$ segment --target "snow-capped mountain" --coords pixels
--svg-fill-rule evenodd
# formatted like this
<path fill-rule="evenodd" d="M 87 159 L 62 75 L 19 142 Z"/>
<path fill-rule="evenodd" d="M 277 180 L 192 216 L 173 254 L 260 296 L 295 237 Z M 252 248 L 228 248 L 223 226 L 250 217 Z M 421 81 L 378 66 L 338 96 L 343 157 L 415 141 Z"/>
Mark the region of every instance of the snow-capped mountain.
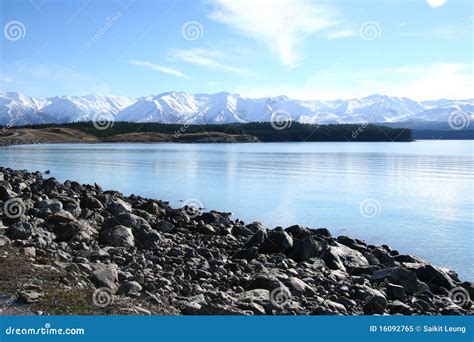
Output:
<path fill-rule="evenodd" d="M 19 93 L 7 92 L 5 93 L 0 93 L 0 124 L 7 125 L 17 125 L 47 123 L 60 123 L 76 121 L 88 121 L 92 120 L 97 116 L 103 114 L 115 116 L 117 113 L 133 104 L 136 100 L 128 97 L 100 95 L 76 96 L 60 96 L 44 99 L 33 98 Z"/>
<path fill-rule="evenodd" d="M 104 95 L 72 96 L 59 96 L 43 99 L 34 98 L 19 93 L 8 92 L 0 94 L 0 125 L 18 125 L 44 123 L 58 123 L 93 120 L 102 115 L 107 115 L 117 121 L 178 123 L 189 124 L 217 124 L 239 122 L 271 121 L 276 112 L 297 122 L 325 124 L 330 123 L 359 123 L 363 122 L 376 123 L 419 122 L 446 122 L 450 116 L 457 113 L 474 120 L 474 99 L 460 101 L 443 99 L 421 102 L 402 97 L 393 97 L 377 94 L 358 99 L 323 101 L 314 100 L 306 101 L 296 100 L 283 96 L 253 99 L 234 94 L 224 92 L 213 94 L 190 94 L 183 92 L 169 92 L 135 99 L 127 97 Z"/>

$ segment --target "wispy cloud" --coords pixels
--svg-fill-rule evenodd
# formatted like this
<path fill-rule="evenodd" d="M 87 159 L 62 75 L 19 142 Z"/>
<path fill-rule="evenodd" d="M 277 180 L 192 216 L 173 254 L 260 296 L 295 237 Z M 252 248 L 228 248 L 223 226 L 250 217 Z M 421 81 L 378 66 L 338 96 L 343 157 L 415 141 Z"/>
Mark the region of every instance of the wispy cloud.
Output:
<path fill-rule="evenodd" d="M 13 83 L 14 81 L 15 80 L 11 77 L 7 76 L 1 76 L 0 74 L 0 82 L 7 83 Z"/>
<path fill-rule="evenodd" d="M 138 66 L 146 68 L 163 73 L 172 75 L 183 78 L 188 78 L 185 74 L 180 71 L 180 70 L 160 65 L 152 63 L 148 61 L 134 60 L 130 61 L 129 60 L 129 64 Z"/>
<path fill-rule="evenodd" d="M 212 8 L 209 17 L 214 21 L 228 25 L 239 33 L 262 43 L 276 53 L 283 64 L 290 67 L 296 65 L 300 58 L 297 51 L 298 44 L 308 36 L 319 31 L 329 28 L 337 24 L 338 13 L 331 7 L 305 0 L 280 0 L 266 1 L 244 0 L 237 1 L 233 0 L 210 0 Z"/>
<path fill-rule="evenodd" d="M 174 49 L 170 51 L 170 57 L 176 60 L 192 64 L 197 65 L 218 69 L 238 74 L 249 74 L 248 69 L 233 66 L 228 64 L 221 61 L 227 56 L 220 51 L 216 50 L 207 49 L 201 48 L 196 48 L 194 49 Z"/>
<path fill-rule="evenodd" d="M 331 40 L 345 38 L 349 37 L 354 36 L 357 34 L 355 30 L 351 29 L 344 29 L 340 30 L 334 31 L 329 31 L 327 35 L 327 38 Z"/>

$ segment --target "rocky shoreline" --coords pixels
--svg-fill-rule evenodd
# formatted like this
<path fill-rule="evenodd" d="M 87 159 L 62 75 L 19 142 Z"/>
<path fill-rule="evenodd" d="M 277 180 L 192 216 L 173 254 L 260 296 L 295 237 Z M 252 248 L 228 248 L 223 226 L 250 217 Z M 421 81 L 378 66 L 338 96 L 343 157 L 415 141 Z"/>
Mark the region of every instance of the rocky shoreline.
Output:
<path fill-rule="evenodd" d="M 98 185 L 82 185 L 73 181 L 62 183 L 38 173 L 0 168 L 0 314 L 80 314 L 253 315 L 361 315 L 381 314 L 400 315 L 460 315 L 473 314 L 474 283 L 460 281 L 455 272 L 431 265 L 414 256 L 401 254 L 385 245 L 376 246 L 345 236 L 333 237 L 326 228 L 311 229 L 296 225 L 285 228 L 267 229 L 257 222 L 249 223 L 230 219 L 229 214 L 215 211 L 205 212 L 195 207 L 171 208 L 168 203 L 133 195 L 125 196 L 116 191 L 105 191 Z"/>

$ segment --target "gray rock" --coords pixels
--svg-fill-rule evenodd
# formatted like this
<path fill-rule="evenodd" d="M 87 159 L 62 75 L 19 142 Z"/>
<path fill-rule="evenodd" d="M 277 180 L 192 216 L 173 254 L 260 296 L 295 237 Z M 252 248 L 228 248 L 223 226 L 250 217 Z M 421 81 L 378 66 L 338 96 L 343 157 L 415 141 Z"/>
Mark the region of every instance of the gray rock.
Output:
<path fill-rule="evenodd" d="M 100 231 L 100 242 L 106 245 L 116 247 L 132 248 L 136 246 L 135 245 L 134 236 L 132 232 L 132 229 L 121 225 L 118 225 L 109 229 Z"/>
<path fill-rule="evenodd" d="M 289 234 L 284 231 L 269 231 L 267 237 L 259 247 L 259 252 L 263 254 L 276 253 L 284 252 L 289 250 L 293 245 L 293 239 Z"/>
<path fill-rule="evenodd" d="M 107 207 L 107 210 L 111 212 L 115 215 L 118 215 L 124 213 L 130 213 L 132 212 L 132 208 L 131 204 L 119 198 L 116 198 L 109 203 Z"/>
<path fill-rule="evenodd" d="M 388 303 L 383 293 L 378 290 L 371 288 L 367 286 L 358 286 L 357 296 L 362 300 L 363 309 L 365 313 L 370 314 L 380 314 L 384 313 L 384 312 L 387 307 Z"/>
<path fill-rule="evenodd" d="M 53 230 L 56 236 L 56 241 L 61 241 L 68 242 L 72 240 L 73 238 L 77 237 L 77 240 L 81 240 L 80 238 L 88 239 L 89 235 L 92 231 L 92 228 L 89 223 L 83 220 L 76 221 L 61 225 L 56 225 Z"/>
<path fill-rule="evenodd" d="M 232 259 L 245 259 L 249 260 L 254 259 L 258 257 L 258 248 L 254 246 L 252 246 L 250 247 L 244 248 L 237 251 L 232 257 Z"/>
<path fill-rule="evenodd" d="M 62 224 L 71 222 L 75 221 L 75 217 L 69 212 L 64 210 L 59 210 L 50 217 L 48 221 L 54 224 Z"/>
<path fill-rule="evenodd" d="M 389 299 L 395 300 L 399 300 L 403 302 L 407 301 L 406 300 L 406 296 L 404 288 L 401 286 L 389 283 L 388 283 L 386 287 L 387 289 L 387 295 Z"/>
<path fill-rule="evenodd" d="M 204 224 L 206 225 L 202 225 L 198 226 L 198 231 L 202 234 L 206 235 L 210 235 L 215 234 L 215 229 L 209 224 Z"/>
<path fill-rule="evenodd" d="M 267 236 L 267 231 L 263 229 L 257 229 L 254 233 L 247 241 L 244 246 L 257 246 L 261 244 L 265 239 Z"/>
<path fill-rule="evenodd" d="M 91 276 L 91 280 L 97 288 L 104 287 L 108 288 L 114 292 L 117 291 L 118 285 L 117 286 L 118 278 L 117 266 L 108 265 L 106 266 L 99 264 L 96 269 L 92 272 Z"/>
<path fill-rule="evenodd" d="M 119 286 L 117 293 L 119 294 L 123 294 L 128 295 L 133 294 L 137 295 L 142 291 L 142 287 L 138 282 L 134 281 L 127 281 L 125 282 Z"/>
<path fill-rule="evenodd" d="M 439 286 L 443 287 L 449 290 L 455 287 L 453 280 L 448 274 L 441 269 L 427 264 L 422 266 L 415 269 L 416 276 L 422 281 L 429 284 L 435 284 Z"/>
<path fill-rule="evenodd" d="M 153 227 L 155 229 L 161 232 L 165 233 L 169 233 L 174 229 L 174 225 L 171 223 L 167 221 L 163 220 L 159 220 Z"/>
<path fill-rule="evenodd" d="M 81 198 L 80 206 L 83 208 L 86 208 L 92 210 L 98 209 L 102 209 L 103 208 L 103 204 L 96 198 L 90 194 L 87 194 Z"/>
<path fill-rule="evenodd" d="M 25 240 L 32 236 L 33 231 L 33 227 L 30 223 L 21 221 L 19 221 L 9 226 L 5 233 L 5 235 L 11 239 L 15 240 L 16 239 L 21 240 Z"/>
<path fill-rule="evenodd" d="M 373 272 L 371 280 L 375 282 L 389 282 L 403 286 L 406 293 L 410 294 L 415 293 L 418 289 L 418 283 L 417 278 L 415 273 L 404 268 L 398 267 L 388 268 Z"/>
<path fill-rule="evenodd" d="M 294 241 L 293 248 L 289 249 L 287 255 L 291 258 L 297 261 L 305 261 L 309 259 L 317 256 L 322 251 L 325 246 L 323 242 L 315 240 L 313 237 L 310 236 L 300 239 Z"/>
<path fill-rule="evenodd" d="M 17 194 L 10 189 L 2 185 L 0 185 L 0 200 L 5 202 L 13 198 L 17 197 Z"/>
<path fill-rule="evenodd" d="M 33 284 L 26 284 L 24 285 L 23 285 L 18 294 L 18 298 L 20 302 L 26 304 L 30 304 L 35 303 L 41 300 L 44 296 L 43 290 L 40 286 Z"/>
<path fill-rule="evenodd" d="M 367 260 L 361 253 L 346 246 L 341 244 L 336 243 L 336 246 L 329 246 L 323 253 L 321 257 L 327 266 L 332 269 L 338 269 L 344 271 L 352 269 L 358 267 L 368 266 L 369 264 Z"/>

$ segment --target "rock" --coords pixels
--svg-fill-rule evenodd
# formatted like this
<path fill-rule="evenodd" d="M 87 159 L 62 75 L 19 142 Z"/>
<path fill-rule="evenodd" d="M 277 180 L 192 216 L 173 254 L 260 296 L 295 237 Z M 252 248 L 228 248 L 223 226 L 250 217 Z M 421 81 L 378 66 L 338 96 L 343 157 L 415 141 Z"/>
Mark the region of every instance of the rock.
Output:
<path fill-rule="evenodd" d="M 86 208 L 92 210 L 101 209 L 103 208 L 103 204 L 96 198 L 93 196 L 89 194 L 86 194 L 81 198 L 80 205 L 82 208 Z"/>
<path fill-rule="evenodd" d="M 62 224 L 71 222 L 75 221 L 75 217 L 69 212 L 64 210 L 59 210 L 50 217 L 48 221 L 54 224 Z"/>
<path fill-rule="evenodd" d="M 440 269 L 427 264 L 419 267 L 414 270 L 418 279 L 429 284 L 435 284 L 445 288 L 449 290 L 455 287 L 454 283 L 451 277 L 447 273 Z"/>
<path fill-rule="evenodd" d="M 131 248 L 135 247 L 134 236 L 132 232 L 132 229 L 121 225 L 118 225 L 110 229 L 100 231 L 100 237 L 99 242 L 109 246 L 118 247 Z"/>
<path fill-rule="evenodd" d="M 293 239 L 301 239 L 312 235 L 311 231 L 308 229 L 300 225 L 292 225 L 294 226 L 287 227 L 284 231 L 291 235 Z"/>
<path fill-rule="evenodd" d="M 202 234 L 206 235 L 210 235 L 215 234 L 215 229 L 209 224 L 204 224 L 206 225 L 201 225 L 198 227 L 198 231 Z"/>
<path fill-rule="evenodd" d="M 309 236 L 301 239 L 298 239 L 294 241 L 293 247 L 288 250 L 287 255 L 291 258 L 297 261 L 305 261 L 309 259 L 317 256 L 322 251 L 325 246 L 322 242 L 315 240 L 313 237 Z"/>
<path fill-rule="evenodd" d="M 88 222 L 83 220 L 79 220 L 62 225 L 56 225 L 53 230 L 56 236 L 56 241 L 61 241 L 68 242 L 72 240 L 73 238 L 81 236 L 87 239 L 92 231 L 92 229 Z"/>
<path fill-rule="evenodd" d="M 55 213 L 62 210 L 63 209 L 63 205 L 61 201 L 57 199 L 49 199 L 47 200 L 43 200 L 38 202 L 37 204 L 38 208 L 42 211 L 48 211 L 48 209 L 51 213 Z"/>
<path fill-rule="evenodd" d="M 341 304 L 340 303 L 329 300 L 324 300 L 323 304 L 331 310 L 331 311 L 336 312 L 343 314 L 347 314 L 347 309 Z"/>
<path fill-rule="evenodd" d="M 119 294 L 123 294 L 128 295 L 133 294 L 137 295 L 142 291 L 142 287 L 138 282 L 134 281 L 127 281 L 125 282 L 119 286 L 117 293 Z"/>
<path fill-rule="evenodd" d="M 406 300 L 406 296 L 404 288 L 401 286 L 389 283 L 386 285 L 387 291 L 387 295 L 389 299 L 395 300 L 399 300 L 403 302 L 407 301 Z"/>
<path fill-rule="evenodd" d="M 411 294 L 417 292 L 418 288 L 418 283 L 417 278 L 415 273 L 409 270 L 399 267 L 395 267 L 393 268 L 389 268 L 376 271 L 371 275 L 371 280 L 375 282 L 391 282 L 403 286 L 406 293 Z"/>
<path fill-rule="evenodd" d="M 33 227 L 30 223 L 21 221 L 19 221 L 9 226 L 5 233 L 6 236 L 13 240 L 17 239 L 18 240 L 25 240 L 29 238 L 32 234 L 33 232 Z"/>
<path fill-rule="evenodd" d="M 157 246 L 161 239 L 159 234 L 156 230 L 151 229 L 149 225 L 140 225 L 140 226 L 132 228 L 132 232 L 134 236 L 136 246 L 143 249 L 147 249 L 152 248 Z"/>
<path fill-rule="evenodd" d="M 247 287 L 249 289 L 265 289 L 271 291 L 275 289 L 276 288 L 283 287 L 287 287 L 281 283 L 275 276 L 268 274 L 259 274 L 251 280 Z"/>
<path fill-rule="evenodd" d="M 209 211 L 211 212 L 206 212 L 196 218 L 196 220 L 200 221 L 201 220 L 206 224 L 220 225 L 221 224 L 229 224 L 230 222 L 229 218 L 229 214 L 215 211 Z"/>
<path fill-rule="evenodd" d="M 4 202 L 5 202 L 13 198 L 17 197 L 17 194 L 3 185 L 0 185 L 0 200 Z"/>
<path fill-rule="evenodd" d="M 0 235 L 0 247 L 4 247 L 11 244 L 11 240 L 6 236 L 2 235 Z"/>
<path fill-rule="evenodd" d="M 155 229 L 161 232 L 165 233 L 169 233 L 174 229 L 174 225 L 171 223 L 167 221 L 163 220 L 159 220 L 153 227 Z"/>
<path fill-rule="evenodd" d="M 252 314 L 251 310 L 250 312 L 239 309 L 228 305 L 218 304 L 213 304 L 203 303 L 199 312 L 200 315 L 250 315 Z"/>
<path fill-rule="evenodd" d="M 23 249 L 22 247 L 22 252 L 26 257 L 35 258 L 36 256 L 36 249 L 33 247 L 24 247 Z"/>
<path fill-rule="evenodd" d="M 32 304 L 37 302 L 41 300 L 44 296 L 44 294 L 41 287 L 37 285 L 33 284 L 27 284 L 23 285 L 18 294 L 18 299 L 21 303 L 26 304 Z"/>
<path fill-rule="evenodd" d="M 333 246 L 329 246 L 323 253 L 321 257 L 327 266 L 332 269 L 337 269 L 345 271 L 358 267 L 368 266 L 369 264 L 367 260 L 359 251 L 353 250 L 346 246 L 341 244 L 335 243 L 337 244 Z"/>
<path fill-rule="evenodd" d="M 384 295 L 380 291 L 371 288 L 367 286 L 359 286 L 357 289 L 357 294 L 360 299 L 362 299 L 363 309 L 366 314 L 383 314 L 388 304 L 388 303 Z"/>
<path fill-rule="evenodd" d="M 388 303 L 387 309 L 388 309 L 391 314 L 400 314 L 409 315 L 413 314 L 413 309 L 408 305 L 398 300 L 394 300 L 393 302 Z"/>
<path fill-rule="evenodd" d="M 117 284 L 118 280 L 118 276 L 117 267 L 111 266 L 98 265 L 97 269 L 92 272 L 91 276 L 91 280 L 97 288 L 104 287 L 108 288 L 114 292 L 116 292 L 118 287 Z"/>
<path fill-rule="evenodd" d="M 265 302 L 270 300 L 270 291 L 266 289 L 257 288 L 252 290 L 246 291 L 244 292 L 242 297 L 243 299 L 247 299 L 253 302 L 253 301 L 260 302 Z"/>
<path fill-rule="evenodd" d="M 119 215 L 125 213 L 130 213 L 132 212 L 132 208 L 131 204 L 119 198 L 117 198 L 113 200 L 108 204 L 107 209 L 109 211 L 115 215 Z"/>
<path fill-rule="evenodd" d="M 287 233 L 283 231 L 269 231 L 267 237 L 259 247 L 259 252 L 263 254 L 277 253 L 284 252 L 291 248 L 293 245 L 293 240 L 291 236 Z"/>
<path fill-rule="evenodd" d="M 252 246 L 250 247 L 244 248 L 237 251 L 232 257 L 232 259 L 245 259 L 249 260 L 254 259 L 258 257 L 258 248 L 254 246 Z"/>
<path fill-rule="evenodd" d="M 248 239 L 244 246 L 258 246 L 264 241 L 267 236 L 267 231 L 262 229 L 257 229 L 253 235 Z"/>
<path fill-rule="evenodd" d="M 295 293 L 313 295 L 315 294 L 315 290 L 310 286 L 300 279 L 296 277 L 290 277 L 288 282 L 287 284 L 293 294 L 294 291 Z"/>

